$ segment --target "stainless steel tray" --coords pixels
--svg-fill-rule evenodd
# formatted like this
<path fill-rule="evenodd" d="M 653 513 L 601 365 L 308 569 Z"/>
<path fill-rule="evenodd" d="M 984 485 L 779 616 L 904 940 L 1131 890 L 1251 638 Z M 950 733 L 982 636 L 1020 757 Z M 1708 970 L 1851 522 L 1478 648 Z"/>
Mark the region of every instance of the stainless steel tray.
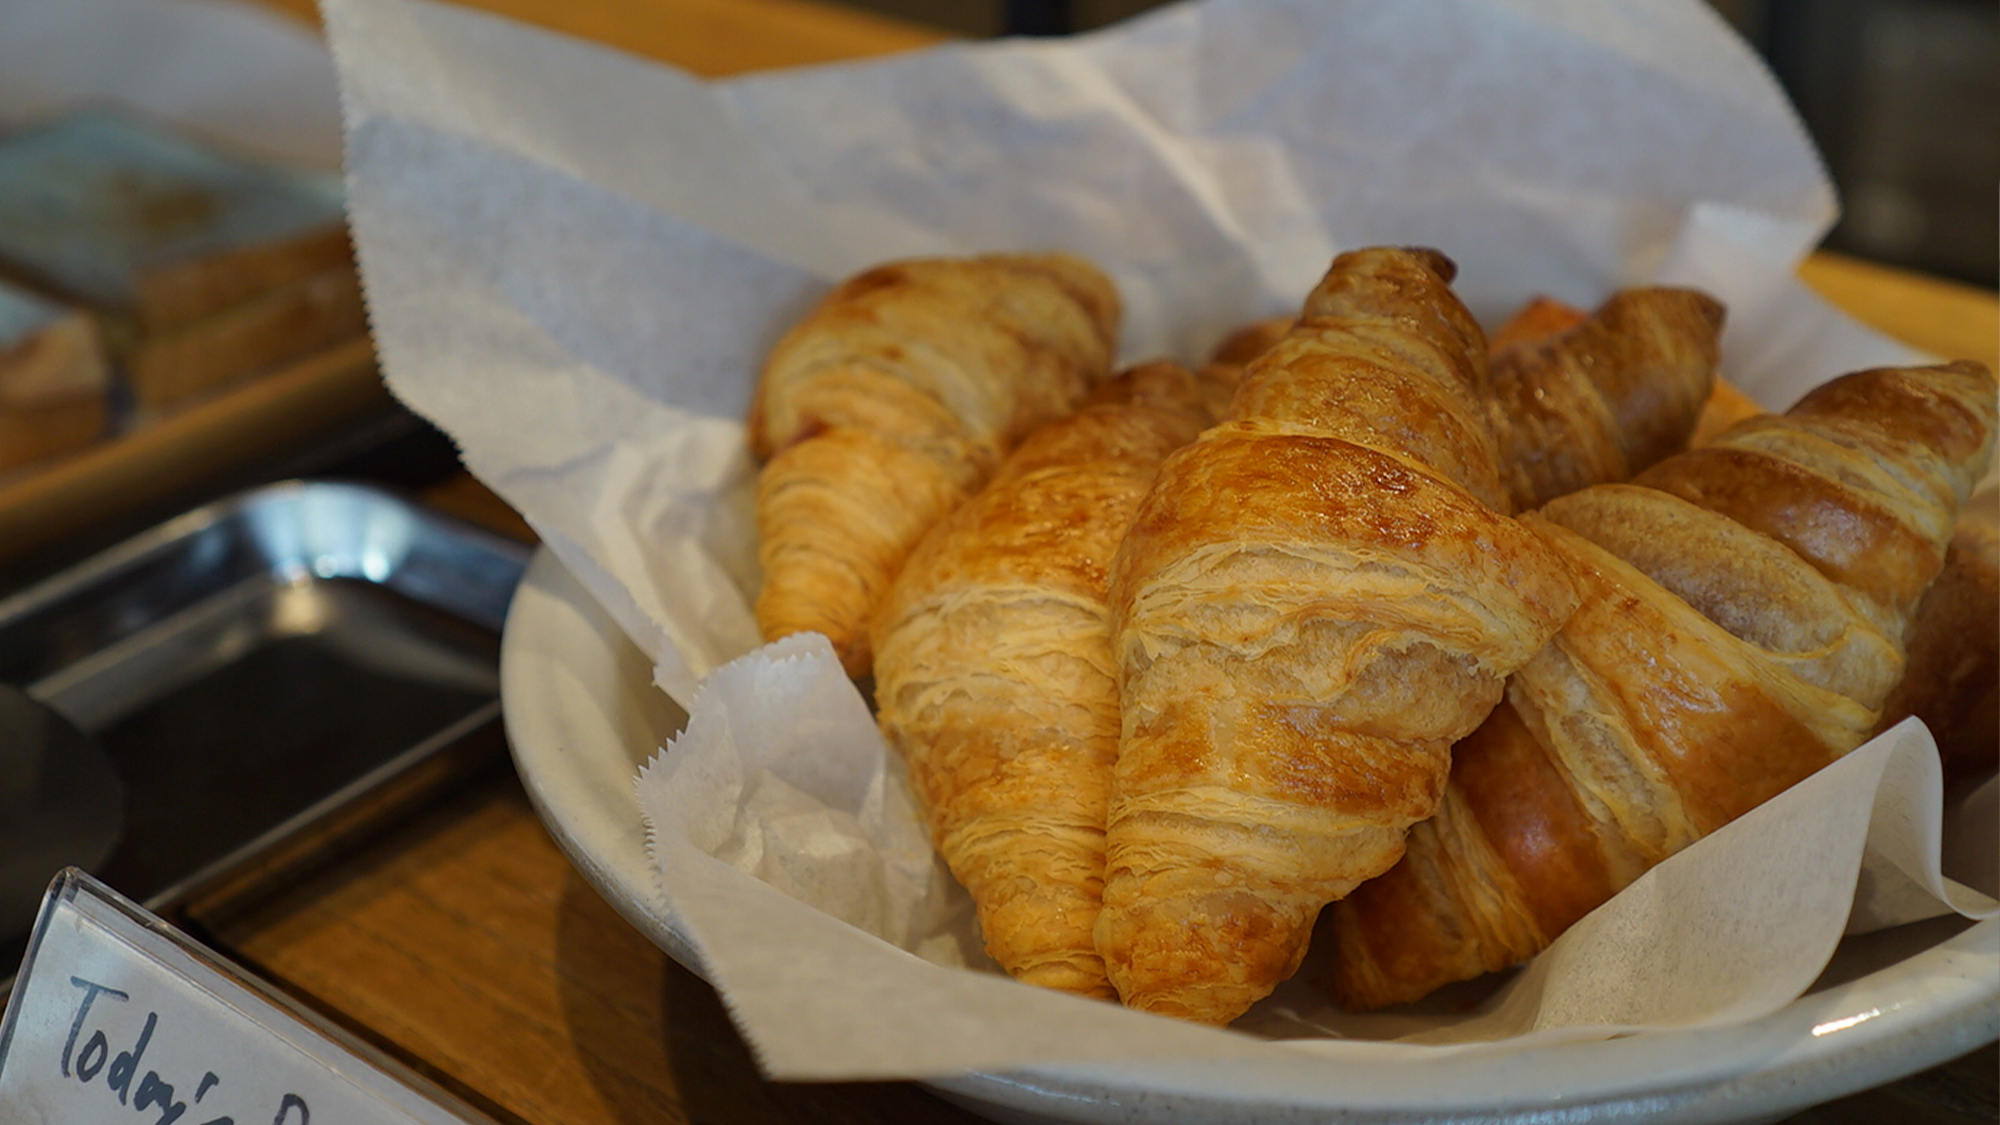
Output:
<path fill-rule="evenodd" d="M 92 874 L 155 911 L 167 910 L 301 851 L 412 778 L 445 772 L 439 762 L 498 717 L 498 639 L 508 605 L 528 558 L 525 546 L 437 515 L 384 491 L 353 484 L 296 482 L 270 486 L 192 511 L 0 602 L 0 676 L 63 713 L 106 747 L 126 786 L 124 831 L 116 850 Z M 0 918 L 0 979 L 12 976 L 31 919 Z"/>

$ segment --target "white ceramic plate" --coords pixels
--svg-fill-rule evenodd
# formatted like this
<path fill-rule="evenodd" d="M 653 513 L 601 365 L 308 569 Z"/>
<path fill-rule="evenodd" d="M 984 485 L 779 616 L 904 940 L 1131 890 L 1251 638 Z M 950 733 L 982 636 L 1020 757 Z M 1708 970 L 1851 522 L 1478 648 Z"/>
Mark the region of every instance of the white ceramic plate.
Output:
<path fill-rule="evenodd" d="M 1770 1121 L 1802 1107 L 1904 1076 L 2000 1036 L 2000 918 L 1971 926 L 1949 918 L 1848 941 L 1817 989 L 1774 1015 L 1735 1029 L 1657 1034 L 1473 1056 L 1448 1054 L 1403 1067 L 1275 1053 L 1267 1062 L 1164 1066 L 1104 1065 L 1051 1068 L 1004 1076 L 974 1075 L 930 1084 L 936 1091 L 987 1116 L 1013 1121 L 1277 1123 L 1311 1121 L 1355 1123 L 1648 1121 L 1690 1123 Z M 636 770 L 685 718 L 651 683 L 648 663 L 583 589 L 545 549 L 534 560 L 513 603 L 502 649 L 503 706 L 513 754 L 526 789 L 557 842 L 609 902 L 671 956 L 699 974 L 702 967 L 656 888 L 634 793 Z"/>

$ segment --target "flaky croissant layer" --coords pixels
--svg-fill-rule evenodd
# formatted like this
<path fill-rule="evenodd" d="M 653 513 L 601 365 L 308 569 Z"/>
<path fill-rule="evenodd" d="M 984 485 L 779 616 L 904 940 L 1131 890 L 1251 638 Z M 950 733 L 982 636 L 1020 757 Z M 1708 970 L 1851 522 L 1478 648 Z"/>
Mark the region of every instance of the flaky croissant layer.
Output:
<path fill-rule="evenodd" d="M 1525 512 L 1588 485 L 1621 481 L 1686 446 L 1713 388 L 1724 312 L 1719 302 L 1691 289 L 1648 287 L 1619 291 L 1586 318 L 1548 337 L 1496 349 L 1492 360 L 1493 414 L 1504 476 L 1514 508 Z"/>
<path fill-rule="evenodd" d="M 939 853 L 973 898 L 988 951 L 1007 972 L 1029 983 L 1107 999 L 1114 996 L 1093 942 L 1103 883 L 1106 806 L 1119 726 L 1107 593 L 1109 562 L 1166 453 L 1192 439 L 1208 418 L 1197 377 L 1173 364 L 1155 364 L 1128 373 L 1100 387 L 1078 414 L 1044 425 L 1016 448 L 987 487 L 927 534 L 896 581 L 874 625 L 878 718 L 887 739 L 904 756 Z"/>
<path fill-rule="evenodd" d="M 761 376 L 750 420 L 752 452 L 766 459 L 758 480 L 757 509 L 763 584 L 754 609 L 766 640 L 806 630 L 826 633 L 852 676 L 869 671 L 867 620 L 911 549 L 930 526 L 978 488 L 1006 452 L 1037 424 L 1070 411 L 1110 370 L 1120 303 L 1109 279 L 1092 265 L 1066 254 L 905 261 L 878 266 L 840 285 L 776 344 Z"/>
<path fill-rule="evenodd" d="M 1820 387 L 1784 416 L 1751 417 L 1697 450 L 1665 460 L 1626 485 L 1596 486 L 1550 504 L 1528 522 L 1572 563 L 1587 587 L 1582 608 L 1508 683 L 1506 703 L 1458 749 L 1439 818 L 1413 831 L 1406 860 L 1335 907 L 1336 994 L 1350 1008 L 1413 1001 L 1442 985 L 1521 962 L 1650 867 L 1858 745 L 1873 729 L 1885 697 L 1902 676 L 1903 642 L 1914 607 L 1941 566 L 1958 505 L 1991 454 L 1996 411 L 1992 373 L 1964 362 L 1933 367 L 1861 371 Z"/>
<path fill-rule="evenodd" d="M 1448 286 L 1452 265 L 1432 250 L 1375 249 L 1341 255 L 1306 301 L 1299 323 L 1247 367 L 1228 419 L 1167 460 L 1120 550 L 1111 581 L 1123 729 L 1107 827 L 1107 873 L 1096 945 L 1125 1004 L 1204 1022 L 1229 1022 L 1297 968 L 1318 910 L 1396 860 L 1406 827 L 1431 815 L 1443 786 L 1450 742 L 1470 731 L 1498 699 L 1505 676 L 1534 653 L 1576 605 L 1572 579 L 1544 542 L 1495 510 L 1506 502 L 1485 407 L 1485 339 Z"/>

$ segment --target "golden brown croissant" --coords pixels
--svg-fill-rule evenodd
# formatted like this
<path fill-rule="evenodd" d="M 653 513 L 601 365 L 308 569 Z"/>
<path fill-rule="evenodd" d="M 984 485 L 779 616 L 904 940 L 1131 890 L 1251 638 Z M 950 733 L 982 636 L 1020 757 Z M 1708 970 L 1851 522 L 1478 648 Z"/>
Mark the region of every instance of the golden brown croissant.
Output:
<path fill-rule="evenodd" d="M 1588 319 L 1589 313 L 1585 310 L 1543 295 L 1534 297 L 1518 308 L 1489 335 L 1489 349 L 1494 352 L 1519 345 L 1540 343 L 1568 331 Z"/>
<path fill-rule="evenodd" d="M 1906 638 L 1908 657 L 1904 676 L 1884 706 L 1875 734 L 1913 715 L 1923 720 L 1937 741 L 1948 787 L 1961 787 L 1993 773 L 2000 755 L 2000 630 L 1966 627 L 1968 622 L 2000 621 L 2000 526 L 1990 501 L 1982 509 L 1962 511 L 1942 568 L 1915 611 Z M 1761 406 L 1732 384 L 1719 378 L 1690 443 L 1705 444 L 1740 420 L 1763 413 Z"/>
<path fill-rule="evenodd" d="M 892 586 L 874 625 L 876 696 L 884 735 L 905 757 L 937 849 L 974 898 L 988 951 L 1003 968 L 1024 981 L 1099 998 L 1113 997 L 1092 939 L 1103 879 L 1106 800 L 1118 737 L 1118 710 L 1106 593 L 1110 561 L 1162 459 L 1208 422 L 1195 375 L 1163 362 L 1136 369 L 1100 386 L 1080 411 L 1035 430 L 1004 462 L 989 485 L 927 533 Z"/>
<path fill-rule="evenodd" d="M 1123 1001 L 1135 1007 L 1205 1022 L 1229 1022 L 1297 968 L 1318 910 L 1396 859 L 1407 827 L 1431 814 L 1444 780 L 1450 743 L 1471 730 L 1498 699 L 1506 675 L 1535 652 L 1574 607 L 1574 584 L 1551 549 L 1493 507 L 1504 502 L 1484 401 L 1485 339 L 1448 286 L 1453 266 L 1433 250 L 1372 249 L 1341 255 L 1306 301 L 1299 325 L 1247 368 L 1229 418 L 1168 459 L 1120 551 L 1111 581 L 1124 724 L 1107 832 L 1107 878 L 1096 943 Z"/>
<path fill-rule="evenodd" d="M 1441 985 L 1518 963 L 1653 865 L 1861 743 L 1903 668 L 1902 640 L 1910 614 L 1941 564 L 1957 507 L 1992 448 L 1995 383 L 1984 366 L 1966 362 L 1929 368 L 1868 370 L 1832 381 L 1782 416 L 1751 417 L 1709 445 L 1665 460 L 1626 485 L 1593 486 L 1523 518 L 1575 563 L 1586 584 L 1583 607 L 1508 684 L 1507 700 L 1455 753 L 1450 785 L 1437 818 L 1413 831 L 1403 862 L 1334 908 L 1335 992 L 1345 1005 L 1366 1008 L 1416 999 Z"/>
<path fill-rule="evenodd" d="M 1524 512 L 1587 485 L 1626 480 L 1643 468 L 1685 447 L 1713 385 L 1724 309 L 1717 301 L 1695 290 L 1653 287 L 1621 290 L 1580 322 L 1546 336 L 1530 336 L 1529 321 L 1560 323 L 1549 313 L 1519 315 L 1507 326 L 1518 342 L 1494 350 L 1491 363 L 1495 430 L 1513 508 Z"/>
<path fill-rule="evenodd" d="M 765 459 L 756 494 L 763 584 L 755 608 L 766 640 L 806 630 L 826 633 L 851 675 L 868 671 L 867 618 L 923 531 L 977 488 L 1009 448 L 1038 423 L 1069 411 L 1108 373 L 1120 305 L 1110 280 L 1089 264 L 1064 254 L 908 261 L 879 266 L 842 283 L 777 343 L 762 373 L 749 421 L 752 450 Z"/>
<path fill-rule="evenodd" d="M 1693 290 L 1655 287 L 1620 290 L 1593 314 L 1547 297 L 1532 298 L 1501 324 L 1489 341 L 1492 421 L 1502 473 L 1514 510 L 1530 510 L 1560 495 L 1591 484 L 1617 482 L 1686 446 L 1698 420 L 1714 417 L 1709 388 L 1714 381 L 1724 309 L 1710 297 Z M 1286 317 L 1246 323 L 1217 346 L 1210 364 L 1245 364 L 1272 346 L 1294 322 Z"/>
<path fill-rule="evenodd" d="M 1958 789 L 1992 774 L 2000 751 L 2000 631 L 1993 627 L 2000 618 L 2000 528 L 1990 502 L 1982 511 L 1962 513 L 1941 570 L 1915 611 L 1908 632 L 1908 659 L 1904 677 L 1885 705 L 1877 733 L 1912 715 L 1922 719 L 1936 737 L 1948 789 Z"/>

